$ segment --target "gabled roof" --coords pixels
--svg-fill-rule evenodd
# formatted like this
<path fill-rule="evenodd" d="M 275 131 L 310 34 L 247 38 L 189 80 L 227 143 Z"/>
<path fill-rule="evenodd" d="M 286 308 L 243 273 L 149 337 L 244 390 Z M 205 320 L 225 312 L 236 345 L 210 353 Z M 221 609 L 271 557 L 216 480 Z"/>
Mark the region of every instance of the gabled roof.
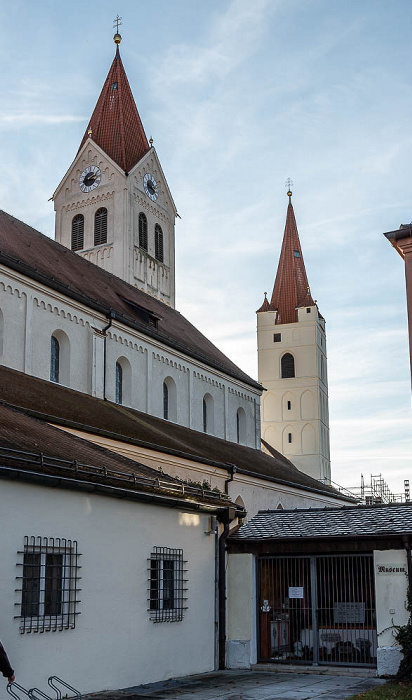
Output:
<path fill-rule="evenodd" d="M 287 458 L 274 450 L 271 456 L 259 450 L 244 446 L 197 431 L 127 407 L 103 400 L 0 366 L 0 400 L 16 406 L 28 413 L 51 423 L 129 443 L 149 449 L 178 456 L 185 459 L 215 466 L 230 471 L 234 468 L 241 473 L 343 500 L 352 501 L 333 489 L 299 471 Z"/>
<path fill-rule="evenodd" d="M 305 267 L 290 193 L 285 229 L 276 278 L 270 303 L 265 299 L 258 312 L 277 311 L 275 323 L 280 324 L 294 323 L 298 321 L 297 308 L 316 305 L 311 295 Z"/>
<path fill-rule="evenodd" d="M 167 346 L 222 372 L 260 391 L 262 386 L 247 375 L 230 360 L 186 319 L 179 312 L 92 263 L 8 214 L 0 210 L 0 263 L 17 271 L 99 312 L 112 317 Z"/>
<path fill-rule="evenodd" d="M 147 139 L 133 96 L 122 62 L 118 45 L 115 56 L 102 90 L 79 148 L 80 150 L 89 137 L 102 148 L 102 150 L 126 172 L 130 171 L 150 149 Z"/>
<path fill-rule="evenodd" d="M 337 508 L 318 508 L 287 510 L 272 510 L 260 511 L 244 525 L 238 529 L 231 539 L 244 541 L 281 540 L 340 538 L 353 538 L 412 533 L 412 503 L 366 506 L 344 506 Z"/>

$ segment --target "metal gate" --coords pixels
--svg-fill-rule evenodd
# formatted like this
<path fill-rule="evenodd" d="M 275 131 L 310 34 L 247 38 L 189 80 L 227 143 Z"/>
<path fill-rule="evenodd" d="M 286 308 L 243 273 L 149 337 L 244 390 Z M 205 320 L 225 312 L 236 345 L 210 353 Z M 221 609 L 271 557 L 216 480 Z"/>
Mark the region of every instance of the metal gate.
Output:
<path fill-rule="evenodd" d="M 285 556 L 281 557 L 267 556 L 258 558 L 258 628 L 259 660 L 264 662 L 376 666 L 377 641 L 373 561 L 372 554 Z"/>

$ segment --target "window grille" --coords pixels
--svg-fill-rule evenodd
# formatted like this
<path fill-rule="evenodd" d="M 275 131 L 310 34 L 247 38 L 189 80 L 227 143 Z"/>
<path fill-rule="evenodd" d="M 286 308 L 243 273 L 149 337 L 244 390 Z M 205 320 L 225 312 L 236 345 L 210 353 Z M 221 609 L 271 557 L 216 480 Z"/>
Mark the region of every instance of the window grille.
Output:
<path fill-rule="evenodd" d="M 95 216 L 94 246 L 102 244 L 107 243 L 107 208 L 101 208 L 96 211 Z"/>
<path fill-rule="evenodd" d="M 163 262 L 164 257 L 163 252 L 163 233 L 160 225 L 156 224 L 155 229 L 155 258 L 161 262 Z"/>
<path fill-rule="evenodd" d="M 169 396 L 168 387 L 165 381 L 163 384 L 163 415 L 164 419 L 168 420 L 169 416 Z"/>
<path fill-rule="evenodd" d="M 60 346 L 59 342 L 55 336 L 51 336 L 51 344 L 50 367 L 50 381 L 54 382 L 59 383 L 60 368 Z"/>
<path fill-rule="evenodd" d="M 187 592 L 184 566 L 187 562 L 183 561 L 183 551 L 179 549 L 172 549 L 165 547 L 154 547 L 149 562 L 149 605 L 150 619 L 154 622 L 168 622 L 183 621 L 184 610 L 188 607 L 184 605 L 187 600 L 185 596 Z"/>
<path fill-rule="evenodd" d="M 281 361 L 281 378 L 291 378 L 295 377 L 295 363 L 293 355 L 289 353 L 287 353 L 282 356 Z"/>
<path fill-rule="evenodd" d="M 144 213 L 140 212 L 139 215 L 139 247 L 145 250 L 148 250 L 147 223 L 147 219 Z"/>
<path fill-rule="evenodd" d="M 21 592 L 21 601 L 14 605 L 20 607 L 20 614 L 15 616 L 20 622 L 20 633 L 53 631 L 67 629 L 74 629 L 80 601 L 78 597 L 80 590 L 78 583 L 80 579 L 78 561 L 79 555 L 76 541 L 63 538 L 54 538 L 25 536 L 23 550 L 18 552 L 19 559 L 16 591 Z"/>
<path fill-rule="evenodd" d="M 115 391 L 115 402 L 122 405 L 123 395 L 123 371 L 122 367 L 118 361 L 116 364 Z"/>
<path fill-rule="evenodd" d="M 84 215 L 80 214 L 74 217 L 72 221 L 71 246 L 72 251 L 83 249 L 84 245 Z"/>

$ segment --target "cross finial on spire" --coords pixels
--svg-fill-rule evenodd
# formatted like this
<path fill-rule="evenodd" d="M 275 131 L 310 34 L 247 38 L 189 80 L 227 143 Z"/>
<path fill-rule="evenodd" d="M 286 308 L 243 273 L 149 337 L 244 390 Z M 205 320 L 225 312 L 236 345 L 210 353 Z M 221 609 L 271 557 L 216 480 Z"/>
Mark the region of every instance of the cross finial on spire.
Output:
<path fill-rule="evenodd" d="M 288 178 L 285 183 L 285 187 L 288 189 L 287 194 L 289 197 L 289 201 L 291 201 L 292 192 L 291 189 L 294 183 L 293 182 L 290 178 Z"/>
<path fill-rule="evenodd" d="M 118 45 L 120 44 L 122 38 L 120 34 L 119 33 L 119 27 L 122 23 L 122 19 L 118 14 L 114 20 L 113 26 L 116 30 L 116 32 L 113 38 L 114 38 L 114 42 Z"/>

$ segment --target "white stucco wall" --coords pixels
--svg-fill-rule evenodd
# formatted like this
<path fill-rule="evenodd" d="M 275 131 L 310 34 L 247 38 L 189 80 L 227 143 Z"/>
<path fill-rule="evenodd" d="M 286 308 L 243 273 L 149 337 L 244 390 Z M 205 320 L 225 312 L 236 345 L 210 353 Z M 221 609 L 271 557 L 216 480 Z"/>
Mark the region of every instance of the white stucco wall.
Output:
<path fill-rule="evenodd" d="M 2 480 L 0 494 L 0 527 L 3 534 L 0 546 L 0 593 L 1 597 L 0 616 L 1 636 L 20 684 L 45 690 L 48 675 L 56 674 L 83 692 L 131 686 L 176 676 L 209 671 L 214 668 L 214 616 L 215 537 L 206 535 L 209 516 L 118 499 Z M 13 618 L 19 611 L 20 594 L 15 592 L 17 585 L 17 551 L 22 549 L 25 535 L 69 538 L 78 541 L 81 569 L 79 616 L 74 630 L 24 634 L 19 633 L 19 620 Z M 182 622 L 154 623 L 150 620 L 147 601 L 149 580 L 148 559 L 154 546 L 182 548 L 187 571 L 188 605 Z"/>
<path fill-rule="evenodd" d="M 409 616 L 406 606 L 406 598 L 408 585 L 406 552 L 402 550 L 374 551 L 374 564 L 376 595 L 376 605 L 378 648 L 378 675 L 393 675 L 397 672 L 401 657 L 400 650 L 395 638 L 396 628 L 407 623 Z"/>
<path fill-rule="evenodd" d="M 255 576 L 254 557 L 250 554 L 229 554 L 227 566 L 227 625 L 226 662 L 228 668 L 250 668 L 251 663 L 257 661 L 253 658 L 255 647 L 254 643 L 255 631 Z"/>

